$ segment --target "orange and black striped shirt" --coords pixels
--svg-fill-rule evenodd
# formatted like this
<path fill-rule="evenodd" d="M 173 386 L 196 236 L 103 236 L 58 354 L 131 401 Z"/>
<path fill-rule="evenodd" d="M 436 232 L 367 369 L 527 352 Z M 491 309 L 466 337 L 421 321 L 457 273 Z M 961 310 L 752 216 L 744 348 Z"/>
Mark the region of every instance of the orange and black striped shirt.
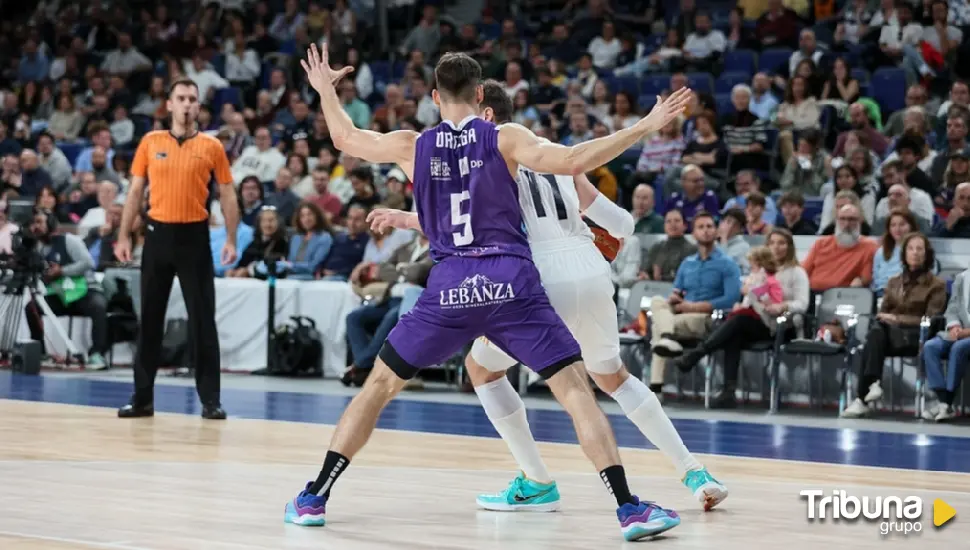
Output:
<path fill-rule="evenodd" d="M 181 141 L 168 131 L 159 130 L 148 133 L 141 140 L 135 154 L 131 169 L 132 176 L 147 178 L 149 189 L 149 217 L 163 223 L 190 223 L 208 220 L 207 202 L 209 198 L 209 185 L 213 178 L 219 185 L 231 185 L 233 181 L 229 162 L 222 143 L 214 137 L 200 132 L 189 138 Z"/>

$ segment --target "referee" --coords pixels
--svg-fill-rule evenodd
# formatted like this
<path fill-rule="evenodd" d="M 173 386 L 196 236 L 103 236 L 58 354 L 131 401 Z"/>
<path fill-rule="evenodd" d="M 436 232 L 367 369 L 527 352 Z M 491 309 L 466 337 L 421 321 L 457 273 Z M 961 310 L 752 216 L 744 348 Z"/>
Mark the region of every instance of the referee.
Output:
<path fill-rule="evenodd" d="M 167 107 L 172 116 L 171 131 L 151 131 L 140 141 L 131 168 L 132 175 L 115 251 L 120 262 L 131 262 L 132 248 L 130 237 L 133 220 L 141 209 L 147 180 L 149 184 L 149 203 L 146 235 L 141 266 L 141 324 L 134 367 L 134 393 L 129 403 L 118 411 L 119 418 L 153 417 L 154 382 L 159 364 L 167 306 L 174 278 L 178 276 L 188 315 L 190 359 L 195 371 L 197 391 L 201 401 L 203 419 L 223 419 L 227 416 L 220 403 L 220 352 L 215 320 L 214 268 L 209 244 L 208 211 L 209 186 L 213 178 L 221 186 L 219 196 L 228 236 L 220 257 L 224 264 L 231 264 L 236 258 L 235 242 L 239 213 L 229 162 L 222 144 L 215 138 L 198 131 L 196 121 L 200 109 L 197 85 L 190 80 L 177 80 L 170 86 Z"/>

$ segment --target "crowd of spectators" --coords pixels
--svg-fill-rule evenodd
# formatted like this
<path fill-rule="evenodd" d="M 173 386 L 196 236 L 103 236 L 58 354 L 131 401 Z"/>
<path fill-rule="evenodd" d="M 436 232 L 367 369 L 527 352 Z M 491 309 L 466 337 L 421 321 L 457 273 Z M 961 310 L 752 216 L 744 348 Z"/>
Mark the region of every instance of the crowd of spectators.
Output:
<path fill-rule="evenodd" d="M 693 224 L 699 213 L 714 213 L 716 249 L 748 272 L 749 236 L 769 236 L 776 230 L 819 237 L 803 265 L 812 292 L 839 286 L 870 286 L 879 294 L 904 267 L 898 244 L 909 231 L 942 238 L 970 238 L 970 89 L 963 78 L 970 73 L 970 3 L 966 0 L 849 0 L 845 1 L 743 0 L 736 2 L 571 0 L 567 4 L 486 2 L 473 21 L 458 21 L 446 14 L 453 4 L 389 2 L 390 51 L 381 49 L 374 4 L 363 0 L 242 0 L 70 3 L 52 0 L 0 22 L 0 190 L 7 204 L 0 227 L 0 248 L 7 246 L 15 220 L 10 205 L 26 201 L 41 207 L 82 238 L 98 270 L 114 265 L 113 249 L 133 151 L 143 133 L 166 127 L 166 84 L 184 76 L 198 83 L 201 100 L 200 129 L 222 140 L 230 158 L 244 225 L 238 233 L 239 262 L 216 270 L 223 277 L 266 277 L 269 262 L 289 278 L 346 280 L 359 289 L 381 280 L 382 266 L 420 243 L 410 231 L 374 233 L 364 223 L 367 211 L 377 206 L 411 209 L 410 183 L 398 167 L 372 165 L 336 150 L 297 60 L 310 43 L 327 44 L 333 61 L 356 69 L 338 85 L 344 108 L 356 126 L 381 131 L 428 128 L 440 120 L 432 98 L 434 61 L 444 52 L 465 51 L 481 62 L 487 76 L 501 81 L 515 106 L 514 121 L 553 141 L 571 145 L 630 126 L 663 95 L 689 85 L 695 92 L 686 115 L 588 176 L 602 192 L 635 214 L 637 234 L 667 234 L 667 239 L 644 251 L 636 240 L 625 243 L 614 265 L 614 281 L 621 289 L 643 279 L 674 281 L 683 262 L 698 253 Z M 214 261 L 226 236 L 215 200 L 210 223 Z M 365 316 L 372 335 L 384 315 L 373 314 Z M 138 219 L 135 244 L 142 241 L 145 224 Z"/>

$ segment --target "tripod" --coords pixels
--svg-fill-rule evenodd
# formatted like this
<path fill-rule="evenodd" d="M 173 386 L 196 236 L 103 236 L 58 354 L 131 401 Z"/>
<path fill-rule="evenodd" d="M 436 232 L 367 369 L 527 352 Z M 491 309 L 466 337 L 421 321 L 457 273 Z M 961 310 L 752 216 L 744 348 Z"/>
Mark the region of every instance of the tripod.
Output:
<path fill-rule="evenodd" d="M 0 296 L 0 319 L 5 320 L 0 331 L 0 348 L 5 356 L 14 348 L 20 330 L 22 315 L 25 310 L 25 305 L 33 300 L 41 310 L 45 327 L 51 327 L 56 335 L 65 345 L 67 351 L 66 360 L 66 365 L 70 365 L 73 361 L 82 366 L 84 362 L 84 355 L 80 353 L 52 310 L 47 302 L 38 282 L 32 277 L 15 273 L 4 282 L 6 288 Z"/>

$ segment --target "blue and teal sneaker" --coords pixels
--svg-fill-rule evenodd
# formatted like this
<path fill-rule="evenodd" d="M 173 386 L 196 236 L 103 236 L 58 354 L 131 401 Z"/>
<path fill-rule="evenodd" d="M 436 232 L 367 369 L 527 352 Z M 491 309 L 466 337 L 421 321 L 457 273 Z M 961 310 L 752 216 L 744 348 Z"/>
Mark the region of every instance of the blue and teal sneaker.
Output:
<path fill-rule="evenodd" d="M 687 472 L 683 480 L 684 485 L 691 490 L 694 496 L 703 504 L 705 511 L 709 511 L 726 499 L 728 495 L 728 489 L 714 478 L 704 467 Z"/>
<path fill-rule="evenodd" d="M 617 509 L 617 515 L 624 538 L 628 541 L 634 541 L 658 535 L 677 526 L 681 523 L 679 515 L 672 510 L 665 509 L 652 502 L 647 501 L 641 502 L 638 497 L 633 496 L 634 502 L 625 504 Z"/>
<path fill-rule="evenodd" d="M 318 496 L 312 493 L 308 492 L 313 482 L 307 482 L 306 488 L 296 497 L 286 504 L 284 518 L 284 522 L 305 526 L 324 526 L 326 523 L 326 497 Z"/>
<path fill-rule="evenodd" d="M 516 478 L 512 480 L 503 492 L 495 494 L 482 494 L 477 497 L 477 504 L 484 509 L 492 511 L 518 511 L 541 512 L 552 512 L 560 510 L 560 497 L 556 483 L 553 481 L 547 484 L 542 484 L 527 478 L 521 472 Z"/>

